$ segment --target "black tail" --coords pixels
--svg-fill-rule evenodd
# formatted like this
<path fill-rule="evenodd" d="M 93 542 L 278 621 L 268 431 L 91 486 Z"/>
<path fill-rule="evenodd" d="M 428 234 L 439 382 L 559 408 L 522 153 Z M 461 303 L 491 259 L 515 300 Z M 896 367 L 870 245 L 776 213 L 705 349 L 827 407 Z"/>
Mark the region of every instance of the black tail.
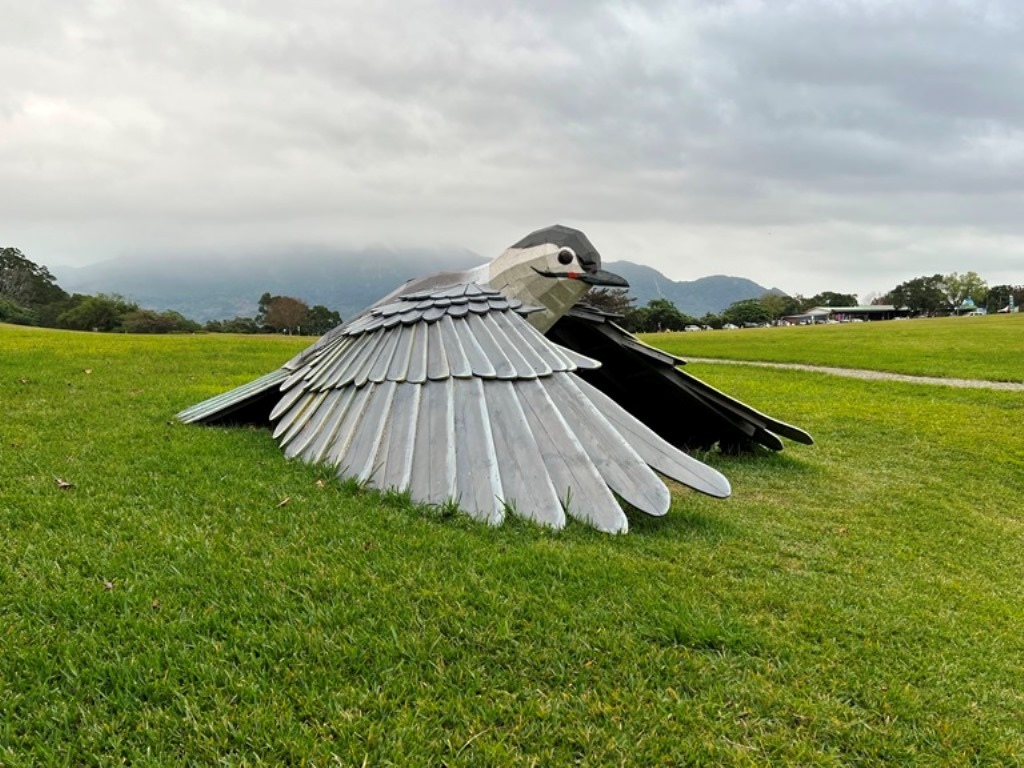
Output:
<path fill-rule="evenodd" d="M 612 317 L 577 306 L 560 319 L 546 334 L 552 341 L 602 362 L 602 368 L 577 372 L 669 442 L 680 447 L 708 449 L 717 443 L 722 450 L 739 450 L 759 444 L 774 451 L 784 447 L 779 435 L 803 444 L 812 444 L 813 440 L 807 432 L 768 416 L 680 370 L 685 361 L 647 345 L 614 323 Z"/>

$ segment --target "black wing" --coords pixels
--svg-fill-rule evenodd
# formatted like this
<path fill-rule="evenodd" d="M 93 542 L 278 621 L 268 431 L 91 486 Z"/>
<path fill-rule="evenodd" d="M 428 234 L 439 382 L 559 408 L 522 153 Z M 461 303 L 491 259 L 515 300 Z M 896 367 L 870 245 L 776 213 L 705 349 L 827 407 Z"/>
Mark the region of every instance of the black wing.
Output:
<path fill-rule="evenodd" d="M 805 444 L 812 444 L 813 440 L 807 432 L 768 416 L 680 370 L 686 361 L 647 345 L 613 322 L 614 316 L 577 306 L 561 318 L 545 335 L 554 342 L 603 363 L 599 369 L 578 371 L 579 375 L 608 396 L 671 444 L 685 448 L 708 449 L 717 444 L 726 451 L 747 449 L 756 443 L 775 451 L 784 448 L 780 436 Z"/>

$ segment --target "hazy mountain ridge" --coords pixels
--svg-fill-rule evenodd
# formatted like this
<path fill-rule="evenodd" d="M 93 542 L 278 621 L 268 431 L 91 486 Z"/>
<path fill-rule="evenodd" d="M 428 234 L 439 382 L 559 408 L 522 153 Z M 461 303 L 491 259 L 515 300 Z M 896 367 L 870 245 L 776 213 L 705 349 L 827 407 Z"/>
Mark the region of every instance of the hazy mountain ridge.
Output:
<path fill-rule="evenodd" d="M 691 281 L 674 281 L 651 267 L 626 261 L 606 263 L 606 268 L 626 278 L 630 285 L 630 294 L 635 297 L 637 306 L 642 306 L 652 299 L 663 298 L 670 300 L 680 311 L 698 318 L 708 313 L 718 314 L 734 302 L 759 297 L 766 293 L 785 293 L 777 288 L 768 289 L 747 278 L 722 275 L 707 276 Z"/>
<path fill-rule="evenodd" d="M 256 314 L 258 299 L 264 292 L 297 297 L 311 305 L 322 304 L 341 313 L 346 320 L 408 279 L 441 271 L 462 270 L 484 263 L 484 257 L 465 249 L 401 249 L 373 247 L 358 250 L 301 252 L 288 255 L 249 254 L 242 256 L 194 255 L 155 260 L 141 260 L 123 257 L 82 267 L 52 269 L 60 285 L 70 293 L 119 293 L 145 307 L 159 310 L 172 309 L 201 322 Z M 699 317 L 709 312 L 718 313 L 735 301 L 758 297 L 769 290 L 748 279 L 719 275 L 688 281 L 674 281 L 653 268 L 626 261 L 615 261 L 604 266 L 628 279 L 638 307 L 655 298 L 668 298 L 684 313 Z"/>
<path fill-rule="evenodd" d="M 322 304 L 348 318 L 410 278 L 439 271 L 468 269 L 483 262 L 484 258 L 468 250 L 393 249 L 384 247 L 373 247 L 360 250 L 303 252 L 286 256 L 257 254 L 223 257 L 187 256 L 161 260 L 137 260 L 124 257 L 78 268 L 53 269 L 61 287 L 70 292 L 121 294 L 145 307 L 176 310 L 197 321 L 255 315 L 259 298 L 264 292 L 297 297 L 311 305 Z"/>

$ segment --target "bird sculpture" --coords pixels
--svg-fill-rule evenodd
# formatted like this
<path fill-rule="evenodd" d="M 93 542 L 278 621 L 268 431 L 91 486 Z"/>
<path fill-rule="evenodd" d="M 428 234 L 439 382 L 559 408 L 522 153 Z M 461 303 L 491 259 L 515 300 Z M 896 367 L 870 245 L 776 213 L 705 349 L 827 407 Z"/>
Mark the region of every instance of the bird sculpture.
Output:
<path fill-rule="evenodd" d="M 472 269 L 410 280 L 269 374 L 180 412 L 177 418 L 186 423 L 270 422 L 286 456 L 332 466 L 341 477 L 354 477 L 371 487 L 407 491 L 415 502 L 437 504 L 453 501 L 474 519 L 500 525 L 508 512 L 556 529 L 565 527 L 567 515 L 605 532 L 626 533 L 629 524 L 621 501 L 651 516 L 665 515 L 672 499 L 659 473 L 709 496 L 728 497 L 731 484 L 719 471 L 686 454 L 682 448 L 783 447 L 779 436 L 811 444 L 807 432 L 771 418 L 679 370 L 684 361 L 647 345 L 615 324 L 615 317 L 579 303 L 592 286 L 627 287 L 626 280 L 603 269 L 599 253 L 581 231 L 556 225 L 529 234 L 491 262 Z"/>

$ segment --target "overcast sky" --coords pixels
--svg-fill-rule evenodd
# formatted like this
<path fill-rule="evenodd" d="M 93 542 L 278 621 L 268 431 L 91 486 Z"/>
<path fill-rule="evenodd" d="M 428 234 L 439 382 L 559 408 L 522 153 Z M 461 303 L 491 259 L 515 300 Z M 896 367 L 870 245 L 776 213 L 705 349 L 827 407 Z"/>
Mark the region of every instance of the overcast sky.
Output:
<path fill-rule="evenodd" d="M 52 266 L 158 254 L 379 243 L 460 246 L 493 256 L 529 231 L 555 222 L 580 227 L 608 260 L 626 259 L 654 266 L 676 280 L 731 273 L 807 296 L 825 289 L 866 294 L 924 274 L 976 271 L 990 283 L 1024 283 L 1024 3 L 1019 0 L 876 0 L 603 2 L 576 0 L 346 2 L 337 0 L 25 0 L 0 0 L 0 246 L 17 246 L 32 260 Z"/>

